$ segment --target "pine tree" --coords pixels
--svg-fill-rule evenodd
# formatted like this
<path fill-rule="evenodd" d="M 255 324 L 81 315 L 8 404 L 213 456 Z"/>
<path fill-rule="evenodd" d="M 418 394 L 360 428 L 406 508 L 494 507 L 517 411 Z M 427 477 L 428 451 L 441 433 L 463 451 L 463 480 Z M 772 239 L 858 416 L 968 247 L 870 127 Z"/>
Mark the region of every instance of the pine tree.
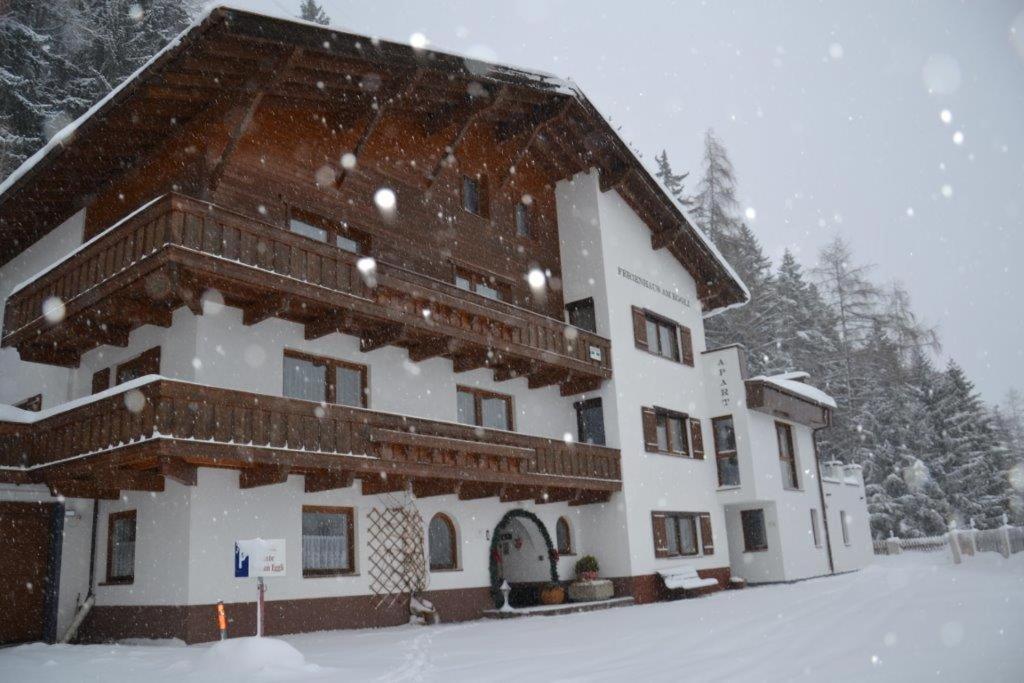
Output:
<path fill-rule="evenodd" d="M 304 20 L 313 22 L 322 25 L 330 25 L 330 19 L 319 4 L 313 0 L 303 0 L 300 6 L 300 18 Z"/>
<path fill-rule="evenodd" d="M 738 202 L 736 198 L 736 182 L 733 167 L 725 148 L 712 129 L 708 129 L 705 134 L 705 147 L 703 165 L 704 174 L 698 187 L 697 193 L 693 198 L 693 208 L 695 216 L 704 230 L 717 244 L 722 235 L 732 234 L 739 228 L 736 213 Z"/>
<path fill-rule="evenodd" d="M 675 174 L 667 157 L 667 152 L 663 149 L 662 153 L 654 158 L 658 168 L 655 174 L 675 200 L 684 207 L 690 207 L 693 202 L 685 193 L 684 181 L 688 177 L 689 173 Z"/>
<path fill-rule="evenodd" d="M 952 359 L 937 388 L 932 407 L 932 421 L 938 435 L 937 452 L 936 456 L 941 465 L 943 478 L 940 482 L 961 525 L 972 519 L 982 528 L 996 526 L 1001 523 L 1001 515 L 1008 510 L 1013 493 L 1008 476 L 1010 460 L 1008 449 L 1000 443 L 992 428 L 988 413 L 962 369 Z"/>
<path fill-rule="evenodd" d="M 824 384 L 835 372 L 838 345 L 835 333 L 835 322 L 829 309 L 814 284 L 805 279 L 802 268 L 788 248 L 784 253 L 774 280 L 774 295 L 777 302 L 776 349 L 774 366 L 768 370 L 775 372 L 802 370 L 809 373 L 813 381 L 828 389 Z"/>

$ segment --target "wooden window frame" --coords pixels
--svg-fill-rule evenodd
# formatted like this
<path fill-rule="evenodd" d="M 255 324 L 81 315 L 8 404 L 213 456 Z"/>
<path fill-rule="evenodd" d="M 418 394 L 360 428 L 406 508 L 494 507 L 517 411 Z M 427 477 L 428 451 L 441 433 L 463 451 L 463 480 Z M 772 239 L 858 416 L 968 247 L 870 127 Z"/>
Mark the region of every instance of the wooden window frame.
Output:
<path fill-rule="evenodd" d="M 734 442 L 736 441 L 734 416 L 731 414 L 712 418 L 712 432 L 715 450 L 716 462 L 716 474 L 719 488 L 730 488 L 742 485 L 742 478 L 737 484 L 723 484 L 719 464 L 719 460 L 732 459 L 736 459 L 737 473 L 739 468 L 738 455 L 738 445 Z M 733 433 L 734 449 L 723 450 L 719 442 L 717 424 L 724 421 L 728 421 L 732 423 L 733 427 Z"/>
<path fill-rule="evenodd" d="M 295 219 L 326 232 L 326 241 L 322 243 L 352 254 L 338 245 L 337 237 L 343 237 L 355 241 L 359 247 L 353 256 L 363 256 L 370 255 L 372 242 L 372 236 L 364 230 L 350 227 L 338 221 L 330 219 L 318 213 L 290 204 L 286 204 L 285 227 L 291 234 L 300 234 L 294 232 L 291 227 L 291 221 Z"/>
<path fill-rule="evenodd" d="M 472 394 L 474 398 L 474 421 L 473 426 L 489 429 L 498 429 L 491 427 L 484 427 L 483 423 L 482 400 L 485 398 L 494 398 L 506 400 L 508 428 L 504 431 L 515 432 L 514 409 L 514 398 L 510 395 L 463 385 L 456 385 L 456 394 L 463 392 Z"/>
<path fill-rule="evenodd" d="M 369 408 L 369 370 L 368 366 L 331 357 L 318 355 L 286 348 L 283 355 L 298 360 L 303 360 L 326 367 L 325 376 L 325 403 L 337 405 L 344 405 L 337 402 L 337 382 L 336 371 L 339 367 L 359 372 L 361 377 L 361 405 L 346 407 Z"/>
<path fill-rule="evenodd" d="M 582 329 L 597 334 L 596 306 L 593 297 L 587 297 L 582 299 L 576 300 L 565 304 L 565 307 L 569 324 L 579 329 Z M 577 311 L 588 309 L 592 311 L 594 320 L 593 329 L 579 325 L 573 319 Z"/>
<path fill-rule="evenodd" d="M 573 556 L 576 554 L 572 526 L 565 516 L 561 516 L 556 520 L 555 531 L 555 541 L 557 553 L 561 556 Z M 560 525 L 564 525 L 566 532 L 565 532 L 567 543 L 565 547 L 560 546 L 558 535 L 558 529 Z"/>
<path fill-rule="evenodd" d="M 811 508 L 810 512 L 812 535 L 813 542 L 815 548 L 822 548 L 821 540 L 821 536 L 819 524 L 819 516 L 817 508 Z"/>
<path fill-rule="evenodd" d="M 645 450 L 647 452 L 686 458 L 692 458 L 689 442 L 689 416 L 685 413 L 657 406 L 641 407 L 642 428 Z M 680 420 L 680 433 L 682 440 L 681 446 L 684 450 L 673 450 L 668 425 L 670 419 Z M 662 449 L 657 439 L 658 426 L 661 419 L 665 420 L 667 449 Z"/>
<path fill-rule="evenodd" d="M 307 513 L 336 514 L 346 514 L 347 524 L 346 532 L 348 544 L 348 567 L 337 569 L 308 569 L 303 565 L 302 570 L 302 578 L 317 578 L 356 575 L 355 512 L 354 507 L 342 506 L 303 505 L 301 512 L 303 516 Z M 300 539 L 306 537 L 303 532 Z"/>
<path fill-rule="evenodd" d="M 741 521 L 741 531 L 744 543 L 744 552 L 752 553 L 755 552 L 766 552 L 769 548 L 767 533 L 767 525 L 764 514 L 764 508 L 755 508 L 757 509 L 740 510 Z M 764 534 L 764 545 L 752 547 L 747 532 L 747 525 L 743 519 L 749 514 L 755 514 L 759 514 L 761 519 L 761 524 Z"/>
<path fill-rule="evenodd" d="M 465 173 L 460 176 L 460 183 L 459 187 L 461 207 L 465 212 L 486 220 L 490 220 L 490 213 L 489 188 L 486 175 L 482 174 L 476 174 L 474 175 Z M 467 183 L 475 184 L 476 190 L 477 206 L 475 211 L 467 206 Z"/>
<path fill-rule="evenodd" d="M 96 394 L 111 388 L 112 368 L 104 368 L 93 373 L 91 383 L 91 393 Z"/>
<path fill-rule="evenodd" d="M 600 396 L 573 403 L 576 414 L 578 442 L 583 443 L 592 443 L 584 439 L 584 431 L 583 410 L 597 405 L 601 407 L 602 421 L 602 427 L 604 427 L 603 402 Z M 606 433 L 605 439 L 600 443 L 593 442 L 593 445 L 606 445 Z"/>
<path fill-rule="evenodd" d="M 634 340 L 636 348 L 643 350 L 652 355 L 677 363 L 691 367 L 695 366 L 692 332 L 688 327 L 676 322 L 669 318 L 644 308 L 633 306 L 632 313 L 634 332 Z M 673 328 L 673 336 L 678 358 L 661 353 L 653 347 L 652 342 L 648 337 L 647 326 L 648 321 L 656 326 Z M 661 348 L 660 333 L 657 342 L 657 349 Z"/>
<path fill-rule="evenodd" d="M 447 513 L 441 512 L 437 512 L 431 518 L 427 526 L 427 549 L 429 569 L 432 572 L 456 571 L 459 570 L 459 551 L 457 530 L 453 521 Z M 430 551 L 430 528 L 435 519 L 440 519 L 446 526 L 451 536 L 451 555 L 448 563 L 442 564 L 434 564 Z"/>
<path fill-rule="evenodd" d="M 107 547 L 105 580 L 104 585 L 129 585 L 134 583 L 135 574 L 134 573 L 134 557 L 133 555 L 132 574 L 127 576 L 112 576 L 113 562 L 114 530 L 116 521 L 122 519 L 131 519 L 135 529 L 135 543 L 137 544 L 138 538 L 137 510 L 133 509 L 116 512 L 108 513 Z"/>
<path fill-rule="evenodd" d="M 784 463 L 788 463 L 788 469 L 791 476 L 790 481 L 782 481 L 783 489 L 790 491 L 802 491 L 803 487 L 798 467 L 797 456 L 795 450 L 795 442 L 792 425 L 779 421 L 775 421 L 775 425 L 779 454 L 780 466 Z M 785 450 L 783 447 L 783 434 L 785 434 L 786 442 L 789 452 L 789 458 L 785 457 Z"/>
<path fill-rule="evenodd" d="M 40 412 L 42 408 L 42 394 L 38 393 L 13 404 L 13 407 L 32 412 Z"/>
<path fill-rule="evenodd" d="M 458 263 L 453 263 L 452 282 L 462 291 L 466 291 L 489 300 L 495 300 L 478 291 L 479 286 L 483 285 L 498 292 L 498 301 L 511 302 L 513 285 L 508 279 L 495 273 L 491 273 Z M 463 289 L 457 285 L 458 277 L 467 280 L 470 285 L 469 289 Z"/>
<path fill-rule="evenodd" d="M 709 512 L 684 512 L 651 510 L 652 531 L 655 559 L 685 558 L 714 555 L 713 536 Z M 669 517 L 686 520 L 693 525 L 695 544 L 695 553 L 670 553 L 668 549 L 668 527 L 665 521 Z M 682 550 L 682 536 L 676 535 L 677 547 Z M 664 546 L 659 547 L 659 541 L 664 542 Z M 676 529 L 680 528 L 677 521 Z"/>
<path fill-rule="evenodd" d="M 122 379 L 122 374 L 131 371 L 136 370 L 141 367 L 143 368 L 138 374 L 139 377 L 154 374 L 160 374 L 161 354 L 161 347 L 157 346 L 146 350 L 137 356 L 121 363 L 116 366 L 116 370 L 114 376 L 116 386 L 132 380 Z"/>

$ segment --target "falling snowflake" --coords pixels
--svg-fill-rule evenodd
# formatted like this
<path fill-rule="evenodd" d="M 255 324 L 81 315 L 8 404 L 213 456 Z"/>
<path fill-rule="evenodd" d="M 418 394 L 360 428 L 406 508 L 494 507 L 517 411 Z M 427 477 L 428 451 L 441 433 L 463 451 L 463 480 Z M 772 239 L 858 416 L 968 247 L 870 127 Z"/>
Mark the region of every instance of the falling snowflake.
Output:
<path fill-rule="evenodd" d="M 53 325 L 62 321 L 66 314 L 66 308 L 62 299 L 57 296 L 51 296 L 43 301 L 42 310 L 45 319 Z"/>

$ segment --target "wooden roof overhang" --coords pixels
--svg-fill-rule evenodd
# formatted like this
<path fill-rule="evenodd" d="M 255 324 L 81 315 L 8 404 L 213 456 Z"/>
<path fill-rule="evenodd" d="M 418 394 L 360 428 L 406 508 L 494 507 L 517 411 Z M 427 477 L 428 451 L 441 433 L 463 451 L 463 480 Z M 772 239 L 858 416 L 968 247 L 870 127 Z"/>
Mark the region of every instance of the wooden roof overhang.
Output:
<path fill-rule="evenodd" d="M 434 158 L 414 166 L 392 159 L 385 172 L 401 182 L 428 189 L 441 168 L 454 155 L 471 125 L 490 125 L 503 154 L 503 167 L 496 170 L 498 186 L 506 184 L 519 164 L 532 164 L 544 169 L 553 182 L 592 168 L 599 168 L 603 192 L 615 189 L 652 230 L 652 247 L 669 249 L 695 279 L 705 310 L 745 302 L 746 290 L 591 103 L 576 87 L 557 78 L 309 25 L 224 7 L 215 9 L 67 132 L 63 133 L 13 181 L 0 198 L 0 265 L 12 258 L 73 213 L 198 116 L 224 116 L 240 132 L 262 102 L 276 100 L 298 105 L 337 125 L 361 127 L 360 136 L 352 153 L 371 154 L 385 117 L 414 117 L 427 132 L 448 131 L 447 144 L 437 146 Z M 223 166 L 214 155 L 206 181 L 215 186 Z M 337 183 L 344 183 L 347 171 L 338 164 Z M 221 161 L 230 149 L 217 152 Z"/>
<path fill-rule="evenodd" d="M 759 379 L 750 379 L 745 381 L 747 406 L 752 409 L 817 429 L 828 427 L 831 422 L 832 408 L 826 404 L 815 401 L 805 396 L 787 390 L 767 381 Z"/>
<path fill-rule="evenodd" d="M 506 501 L 533 499 L 540 503 L 564 501 L 579 505 L 605 501 L 622 486 L 619 450 L 532 436 L 341 406 L 202 386 L 153 376 L 93 397 L 90 401 L 32 424 L 9 424 L 0 433 L 0 482 L 45 483 L 56 494 L 68 497 L 116 498 L 122 490 L 164 491 L 166 477 L 186 485 L 195 485 L 198 466 L 240 470 L 240 487 L 250 488 L 284 482 L 290 474 L 304 475 L 306 492 L 348 487 L 358 478 L 364 495 L 409 490 L 416 496 L 458 495 L 461 500 L 494 496 Z M 133 400 L 125 400 L 128 392 L 139 392 Z"/>

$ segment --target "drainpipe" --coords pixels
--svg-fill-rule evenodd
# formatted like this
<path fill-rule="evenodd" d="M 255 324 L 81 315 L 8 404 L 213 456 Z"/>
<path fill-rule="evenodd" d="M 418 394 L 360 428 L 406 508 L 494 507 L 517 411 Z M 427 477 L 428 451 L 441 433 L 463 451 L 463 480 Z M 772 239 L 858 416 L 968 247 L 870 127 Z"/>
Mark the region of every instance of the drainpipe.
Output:
<path fill-rule="evenodd" d="M 59 642 L 63 644 L 69 643 L 75 636 L 78 629 L 90 611 L 95 602 L 94 588 L 95 582 L 95 566 L 99 508 L 99 499 L 93 499 L 92 532 L 90 551 L 88 589 L 86 599 L 78 609 L 71 623 L 66 630 Z"/>
<path fill-rule="evenodd" d="M 818 434 L 820 428 L 812 430 L 812 438 L 817 474 L 817 480 L 821 505 L 821 515 L 823 524 L 829 569 L 830 575 L 835 573 L 827 510 L 823 484 L 823 475 L 820 462 L 820 452 L 818 444 Z"/>

